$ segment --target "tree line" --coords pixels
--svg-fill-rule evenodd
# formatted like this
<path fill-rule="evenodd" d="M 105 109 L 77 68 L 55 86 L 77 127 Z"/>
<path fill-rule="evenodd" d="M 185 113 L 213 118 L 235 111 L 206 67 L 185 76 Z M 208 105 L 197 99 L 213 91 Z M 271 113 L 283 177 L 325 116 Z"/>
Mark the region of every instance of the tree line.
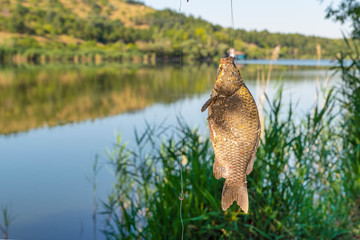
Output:
<path fill-rule="evenodd" d="M 3 9 L 2 13 L 6 12 L 9 14 L 0 14 L 0 31 L 23 34 L 19 37 L 15 37 L 3 45 L 15 48 L 19 51 L 25 51 L 30 48 L 51 50 L 60 49 L 75 51 L 81 49 L 97 49 L 102 51 L 106 49 L 134 53 L 149 53 L 161 58 L 171 58 L 175 59 L 179 57 L 181 49 L 185 58 L 191 60 L 212 60 L 224 55 L 232 45 L 232 36 L 235 36 L 235 48 L 246 53 L 248 58 L 269 58 L 273 47 L 281 45 L 280 58 L 316 58 L 316 45 L 322 46 L 322 58 L 333 58 L 343 46 L 342 40 L 294 34 L 271 33 L 267 31 L 246 31 L 242 29 L 236 29 L 234 33 L 231 29 L 212 24 L 202 19 L 184 15 L 168 9 L 137 16 L 127 20 L 132 21 L 135 27 L 128 27 L 119 19 L 113 19 L 109 17 L 111 8 L 106 8 L 108 12 L 104 12 L 104 6 L 111 6 L 109 1 L 82 0 L 91 10 L 85 18 L 81 17 L 58 0 L 32 0 L 26 5 L 20 0 L 15 1 L 1 0 L 1 4 Z M 81 43 L 73 44 L 57 41 L 57 35 L 65 35 L 81 40 Z M 51 40 L 44 42 L 34 40 L 34 36 L 43 36 Z M 142 5 L 137 1 L 125 1 L 129 4 Z"/>

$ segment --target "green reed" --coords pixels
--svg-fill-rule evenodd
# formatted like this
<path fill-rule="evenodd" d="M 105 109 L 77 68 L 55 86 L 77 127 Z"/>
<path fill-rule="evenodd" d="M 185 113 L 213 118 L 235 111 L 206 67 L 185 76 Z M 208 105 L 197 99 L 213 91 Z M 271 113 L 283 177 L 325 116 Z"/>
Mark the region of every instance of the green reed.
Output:
<path fill-rule="evenodd" d="M 360 48 L 360 40 L 356 39 L 352 41 L 345 39 L 347 51 L 343 52 L 338 59 L 339 65 L 336 69 L 341 72 L 343 83 L 340 87 L 340 93 L 339 101 L 342 108 L 342 115 L 341 127 L 342 129 L 340 137 L 344 139 L 342 147 L 342 152 L 341 159 L 344 170 L 343 173 L 344 181 L 352 183 L 344 186 L 345 197 L 353 199 L 349 204 L 350 211 L 349 214 L 353 220 L 350 226 L 358 232 L 358 238 L 360 238 L 360 167 Z M 350 59 L 350 64 L 347 64 L 343 59 Z"/>
<path fill-rule="evenodd" d="M 253 171 L 248 177 L 249 205 L 249 215 L 244 215 L 235 204 L 226 212 L 222 211 L 220 205 L 223 180 L 216 180 L 212 173 L 214 154 L 208 137 L 201 135 L 197 129 L 192 129 L 181 121 L 172 136 L 167 134 L 169 129 L 149 125 L 142 135 L 135 132 L 137 148 L 130 148 L 118 137 L 117 142 L 108 155 L 114 171 L 115 180 L 112 192 L 104 203 L 104 213 L 107 218 L 104 233 L 107 239 L 179 239 L 181 235 L 181 227 L 179 207 L 181 189 L 180 172 L 183 168 L 184 190 L 182 212 L 185 228 L 185 239 L 284 239 L 295 238 L 318 239 L 351 238 L 359 237 L 359 233 L 355 226 L 359 226 L 360 220 L 351 212 L 355 199 L 347 193 L 349 186 L 353 184 L 345 175 L 349 169 L 344 161 L 343 146 L 344 140 L 339 134 L 343 128 L 339 126 L 334 107 L 336 103 L 334 90 L 330 90 L 322 106 L 315 105 L 313 111 L 300 121 L 295 121 L 293 105 L 285 110 L 282 104 L 282 89 L 272 101 L 267 99 L 264 139 L 260 143 Z"/>
<path fill-rule="evenodd" d="M 9 228 L 11 224 L 12 224 L 15 219 L 15 217 L 10 211 L 10 210 L 9 206 L 5 206 L 7 205 L 1 207 L 2 223 L 0 221 L 0 231 L 1 231 L 3 235 L 3 239 L 8 239 L 9 233 Z"/>

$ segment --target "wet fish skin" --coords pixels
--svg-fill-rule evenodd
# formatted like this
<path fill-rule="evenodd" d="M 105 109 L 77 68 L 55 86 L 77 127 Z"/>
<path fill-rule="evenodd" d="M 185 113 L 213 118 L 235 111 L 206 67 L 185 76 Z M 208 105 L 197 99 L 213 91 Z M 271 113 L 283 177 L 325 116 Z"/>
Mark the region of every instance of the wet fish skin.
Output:
<path fill-rule="evenodd" d="M 250 174 L 252 170 L 256 153 L 258 147 L 260 134 L 260 123 L 259 116 L 256 104 L 250 92 L 243 81 L 239 71 L 234 62 L 232 57 L 221 59 L 216 80 L 210 98 L 204 105 L 201 110 L 204 111 L 208 108 L 208 116 L 210 135 L 215 154 L 215 161 L 213 167 L 213 173 L 216 179 L 222 178 L 226 179 L 223 189 L 222 196 L 222 208 L 225 212 L 235 200 L 244 212 L 248 213 L 248 197 L 246 175 Z"/>

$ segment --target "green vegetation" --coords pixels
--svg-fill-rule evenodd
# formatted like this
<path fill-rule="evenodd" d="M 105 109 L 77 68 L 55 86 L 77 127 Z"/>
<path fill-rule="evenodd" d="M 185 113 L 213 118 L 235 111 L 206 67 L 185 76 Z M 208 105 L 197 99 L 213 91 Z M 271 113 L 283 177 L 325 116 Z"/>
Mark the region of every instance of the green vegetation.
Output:
<path fill-rule="evenodd" d="M 74 62 L 119 61 L 151 62 L 160 61 L 177 61 L 179 56 L 179 40 L 182 39 L 181 47 L 185 60 L 211 61 L 220 57 L 230 48 L 232 30 L 215 25 L 201 19 L 182 15 L 182 32 L 179 31 L 179 16 L 177 12 L 169 10 L 156 11 L 136 1 L 108 0 L 29 0 L 25 1 L 13 0 L 0 0 L 0 62 L 11 62 L 20 64 L 24 62 L 44 63 L 49 62 Z M 322 58 L 333 58 L 343 47 L 342 41 L 298 34 L 286 34 L 239 30 L 235 30 L 235 47 L 247 54 L 248 58 L 269 58 L 271 54 L 271 49 L 281 44 L 280 58 L 313 58 L 316 54 L 316 45 L 322 46 Z"/>
<path fill-rule="evenodd" d="M 342 0 L 337 7 L 330 6 L 327 10 L 327 18 L 331 18 L 343 24 L 350 23 L 352 28 L 351 39 L 344 38 L 346 44 L 346 48 L 341 54 L 338 59 L 338 65 L 337 69 L 341 72 L 343 83 L 340 90 L 341 95 L 339 101 L 343 109 L 342 114 L 342 130 L 341 135 L 344 139 L 342 147 L 343 151 L 341 160 L 345 170 L 343 175 L 344 181 L 351 183 L 344 189 L 346 196 L 353 199 L 350 205 L 350 217 L 356 221 L 360 221 L 360 133 L 360 47 L 360 3 L 355 0 Z M 344 59 L 350 59 L 350 64 L 345 64 Z M 356 228 L 360 230 L 360 223 Z"/>
<path fill-rule="evenodd" d="M 326 18 L 330 18 L 343 24 L 346 23 L 350 22 L 352 30 L 351 37 L 355 39 L 360 39 L 360 2 L 356 0 L 341 0 L 338 4 L 338 6 L 334 7 L 335 6 L 331 5 L 327 8 L 327 13 Z"/>
<path fill-rule="evenodd" d="M 9 228 L 11 224 L 12 224 L 15 219 L 15 218 L 10 211 L 10 210 L 9 206 L 2 206 L 1 209 L 2 219 L 3 223 L 1 224 L 0 225 L 0 231 L 2 232 L 3 236 L 4 239 L 8 239 L 9 232 Z"/>
<path fill-rule="evenodd" d="M 360 237 L 360 221 L 357 209 L 359 191 L 353 186 L 358 184 L 358 172 L 354 172 L 353 164 L 358 163 L 358 158 L 349 164 L 350 159 L 344 156 L 347 139 L 341 134 L 343 130 L 335 119 L 336 111 L 332 108 L 338 103 L 334 97 L 334 89 L 328 93 L 323 107 L 315 107 L 313 113 L 309 113 L 300 123 L 294 120 L 292 107 L 283 110 L 281 103 L 281 93 L 271 102 L 269 101 L 264 138 L 259 146 L 253 172 L 248 177 L 248 183 L 250 207 L 249 214 L 244 215 L 235 204 L 226 213 L 221 210 L 220 202 L 223 182 L 215 179 L 212 173 L 212 166 L 214 155 L 208 138 L 201 135 L 180 122 L 173 134 L 167 137 L 163 134 L 166 129 L 148 126 L 147 130 L 142 134 L 135 132 L 137 146 L 132 148 L 126 146 L 119 137 L 115 146 L 108 154 L 114 173 L 113 191 L 103 205 L 107 221 L 104 232 L 107 239 L 156 239 L 160 236 L 164 239 L 181 239 L 180 204 L 179 198 L 183 197 L 182 208 L 185 230 L 185 239 L 275 239 L 279 238 L 290 239 L 298 238 L 305 239 L 351 239 Z M 181 170 L 183 175 L 184 196 L 181 196 Z M 353 128 L 358 125 L 347 125 Z"/>
<path fill-rule="evenodd" d="M 360 127 L 360 61 L 359 40 L 355 40 L 353 41 L 346 41 L 348 48 L 348 52 L 345 52 L 339 59 L 339 70 L 341 71 L 343 80 L 343 85 L 341 89 L 341 106 L 344 110 L 342 113 L 342 136 L 344 139 L 342 149 L 343 154 L 341 160 L 345 170 L 343 175 L 344 181 L 351 183 L 344 189 L 347 197 L 353 199 L 353 200 L 349 206 L 351 210 L 349 214 L 356 221 L 360 221 Z M 343 60 L 345 58 L 351 58 L 351 64 L 349 65 L 345 64 Z M 360 223 L 356 228 L 360 230 Z"/>

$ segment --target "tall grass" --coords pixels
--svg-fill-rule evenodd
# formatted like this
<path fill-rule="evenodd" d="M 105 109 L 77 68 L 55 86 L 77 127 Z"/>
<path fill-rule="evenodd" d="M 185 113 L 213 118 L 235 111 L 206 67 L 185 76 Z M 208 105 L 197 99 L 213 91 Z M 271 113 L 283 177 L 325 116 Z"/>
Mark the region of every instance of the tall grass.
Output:
<path fill-rule="evenodd" d="M 295 121 L 293 107 L 285 110 L 282 105 L 282 89 L 273 100 L 267 99 L 265 126 L 265 133 L 258 150 L 253 172 L 248 176 L 248 186 L 250 207 L 249 214 L 245 216 L 234 204 L 226 213 L 221 210 L 220 203 L 223 180 L 217 181 L 212 174 L 212 167 L 214 156 L 208 137 L 201 135 L 199 131 L 191 128 L 180 120 L 180 128 L 174 129 L 173 135 L 166 135 L 161 127 L 149 126 L 143 134 L 135 133 L 137 147 L 131 148 L 124 144 L 120 136 L 108 156 L 113 168 L 115 179 L 112 192 L 104 203 L 104 213 L 107 218 L 104 233 L 107 239 L 179 239 L 181 235 L 181 227 L 179 207 L 180 202 L 179 197 L 183 197 L 182 214 L 185 223 L 185 239 L 281 239 L 297 238 L 316 239 L 357 238 L 359 233 L 354 226 L 359 226 L 360 222 L 351 212 L 354 198 L 347 197 L 347 186 L 354 184 L 343 177 L 347 172 L 341 151 L 343 142 L 334 115 L 335 93 L 332 89 L 326 96 L 325 103 L 320 107 L 316 105 L 313 113 L 308 113 L 301 122 Z M 184 196 L 180 196 L 180 174 L 181 164 L 183 169 L 184 189 Z"/>
<path fill-rule="evenodd" d="M 347 198 L 354 199 L 350 203 L 350 217 L 356 221 L 351 222 L 351 226 L 360 234 L 360 164 L 360 49 L 360 40 L 354 40 L 352 41 L 345 39 L 347 47 L 347 51 L 343 52 L 338 59 L 339 64 L 338 69 L 341 72 L 343 83 L 340 88 L 341 96 L 339 101 L 343 110 L 342 115 L 341 127 L 342 127 L 341 137 L 344 139 L 342 149 L 341 161 L 344 168 L 343 176 L 344 180 L 350 183 L 343 188 Z M 351 59 L 351 64 L 346 64 L 344 60 L 347 58 Z"/>
<path fill-rule="evenodd" d="M 101 168 L 98 163 L 98 155 L 96 155 L 95 158 L 95 160 L 92 167 L 92 171 L 91 175 L 89 174 L 86 175 L 86 179 L 92 186 L 93 200 L 92 198 L 93 204 L 93 211 L 92 215 L 93 227 L 93 240 L 96 240 L 97 234 L 97 212 L 98 208 L 97 189 L 97 182 L 96 180 Z"/>
<path fill-rule="evenodd" d="M 9 228 L 11 224 L 12 224 L 15 219 L 15 217 L 11 214 L 10 209 L 8 206 L 2 206 L 1 209 L 2 221 L 2 225 L 0 222 L 0 231 L 2 232 L 3 236 L 4 239 L 8 239 L 9 235 Z"/>

